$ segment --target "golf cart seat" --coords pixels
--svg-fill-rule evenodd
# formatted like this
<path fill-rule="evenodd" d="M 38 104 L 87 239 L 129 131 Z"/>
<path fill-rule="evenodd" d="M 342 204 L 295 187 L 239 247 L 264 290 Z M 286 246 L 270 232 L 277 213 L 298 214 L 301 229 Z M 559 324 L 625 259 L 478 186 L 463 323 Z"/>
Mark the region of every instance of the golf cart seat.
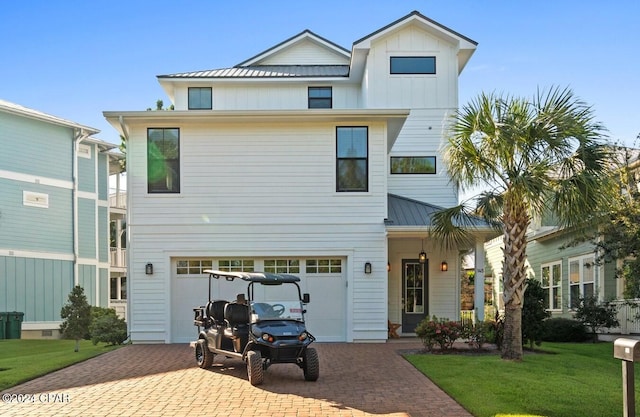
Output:
<path fill-rule="evenodd" d="M 220 325 L 225 325 L 224 313 L 225 307 L 228 302 L 225 300 L 215 300 L 208 303 L 206 307 L 206 311 L 207 317 L 213 321 L 213 324 Z"/>
<path fill-rule="evenodd" d="M 234 338 L 248 335 L 249 311 L 248 306 L 244 304 L 232 303 L 227 303 L 224 309 L 224 317 L 227 327 L 224 331 L 226 337 Z"/>

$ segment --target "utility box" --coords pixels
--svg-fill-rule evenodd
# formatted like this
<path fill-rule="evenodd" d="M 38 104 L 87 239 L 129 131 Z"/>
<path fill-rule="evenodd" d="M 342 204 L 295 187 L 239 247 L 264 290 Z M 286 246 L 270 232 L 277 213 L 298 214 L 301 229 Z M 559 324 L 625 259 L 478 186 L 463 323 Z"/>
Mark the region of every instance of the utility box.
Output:
<path fill-rule="evenodd" d="M 632 362 L 640 362 L 640 340 L 621 338 L 619 338 L 614 341 L 614 358 Z"/>

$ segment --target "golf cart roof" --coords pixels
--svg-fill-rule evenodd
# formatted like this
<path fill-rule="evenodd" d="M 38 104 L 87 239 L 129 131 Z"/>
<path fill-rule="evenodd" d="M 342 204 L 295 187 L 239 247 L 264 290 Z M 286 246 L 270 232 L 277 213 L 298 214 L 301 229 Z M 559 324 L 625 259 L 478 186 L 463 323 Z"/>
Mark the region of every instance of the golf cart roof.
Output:
<path fill-rule="evenodd" d="M 299 282 L 300 278 L 296 276 L 288 274 L 277 274 L 262 272 L 232 272 L 213 270 L 204 270 L 203 272 L 208 274 L 215 279 L 224 278 L 229 281 L 233 281 L 235 279 L 241 279 L 245 281 L 267 284 L 275 284 L 286 283 Z"/>

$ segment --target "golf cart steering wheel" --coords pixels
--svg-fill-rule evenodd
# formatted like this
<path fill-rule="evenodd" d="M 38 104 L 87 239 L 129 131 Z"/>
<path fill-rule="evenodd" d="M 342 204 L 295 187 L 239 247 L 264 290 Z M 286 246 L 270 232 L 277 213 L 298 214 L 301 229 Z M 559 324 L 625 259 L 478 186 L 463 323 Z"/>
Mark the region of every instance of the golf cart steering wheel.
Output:
<path fill-rule="evenodd" d="M 272 310 L 275 316 L 279 317 L 284 313 L 285 309 L 286 309 L 284 305 L 280 304 L 274 304 L 270 307 L 272 307 Z"/>

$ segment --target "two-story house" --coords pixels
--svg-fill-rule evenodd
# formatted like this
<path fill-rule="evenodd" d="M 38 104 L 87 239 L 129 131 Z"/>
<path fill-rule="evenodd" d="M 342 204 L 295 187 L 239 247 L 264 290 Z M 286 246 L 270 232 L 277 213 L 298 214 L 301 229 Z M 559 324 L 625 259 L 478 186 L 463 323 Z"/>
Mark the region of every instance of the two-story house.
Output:
<path fill-rule="evenodd" d="M 59 337 L 60 311 L 74 285 L 82 286 L 90 304 L 107 307 L 109 294 L 109 221 L 108 182 L 110 162 L 113 158 L 108 151 L 117 146 L 91 137 L 99 130 L 8 102 L 0 99 L 0 140 L 2 144 L 0 155 L 0 312 L 23 312 L 22 338 L 54 338 Z"/>
<path fill-rule="evenodd" d="M 477 43 L 415 11 L 353 43 L 351 51 L 307 30 L 231 68 L 159 75 L 158 80 L 175 106 L 175 111 L 104 111 L 105 118 L 127 139 L 127 168 L 129 279 L 129 329 L 133 342 L 187 342 L 195 336 L 192 308 L 208 301 L 205 269 L 289 273 L 301 276 L 303 291 L 312 294 L 307 309 L 308 328 L 321 341 L 386 341 L 389 321 L 401 324 L 401 333 L 412 334 L 418 321 L 430 315 L 458 319 L 460 301 L 460 248 L 445 250 L 430 238 L 431 216 L 441 208 L 458 204 L 458 187 L 450 182 L 439 151 L 449 116 L 458 108 L 458 77 L 475 50 Z M 214 287 L 215 298 L 233 299 L 246 288 L 239 282 L 237 288 Z M 489 228 L 475 228 L 477 246 L 481 249 Z"/>

